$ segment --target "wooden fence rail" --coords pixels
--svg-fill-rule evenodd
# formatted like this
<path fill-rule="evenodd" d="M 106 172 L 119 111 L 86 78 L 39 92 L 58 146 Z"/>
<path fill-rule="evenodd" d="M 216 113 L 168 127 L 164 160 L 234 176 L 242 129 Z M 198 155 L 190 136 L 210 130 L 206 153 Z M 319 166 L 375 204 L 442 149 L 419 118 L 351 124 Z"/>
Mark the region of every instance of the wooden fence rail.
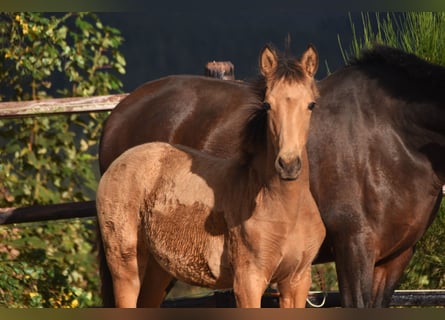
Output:
<path fill-rule="evenodd" d="M 33 222 L 55 220 L 79 218 L 92 217 L 96 217 L 96 210 L 95 201 L 87 201 L 83 202 L 75 202 L 60 204 L 40 205 L 16 208 L 0 208 L 0 225 L 5 225 L 19 223 Z"/>
<path fill-rule="evenodd" d="M 89 97 L 65 98 L 53 99 L 37 100 L 17 102 L 6 102 L 0 103 L 0 118 L 12 118 L 36 116 L 63 113 L 72 113 L 93 112 L 108 111 L 113 109 L 127 94 L 117 94 L 112 95 Z"/>

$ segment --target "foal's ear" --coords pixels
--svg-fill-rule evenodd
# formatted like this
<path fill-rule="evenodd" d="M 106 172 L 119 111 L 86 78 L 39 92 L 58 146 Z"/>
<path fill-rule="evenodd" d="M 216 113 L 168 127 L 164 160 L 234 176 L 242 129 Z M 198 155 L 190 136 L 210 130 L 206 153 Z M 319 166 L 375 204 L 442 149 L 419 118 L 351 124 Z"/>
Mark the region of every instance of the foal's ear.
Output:
<path fill-rule="evenodd" d="M 318 68 L 318 54 L 315 48 L 312 44 L 309 44 L 308 48 L 307 49 L 303 54 L 300 60 L 303 68 L 305 71 L 310 77 L 314 77 L 316 72 Z"/>
<path fill-rule="evenodd" d="M 259 65 L 262 75 L 267 78 L 268 77 L 276 71 L 278 60 L 276 52 L 274 49 L 267 45 L 266 45 L 261 52 L 260 57 L 260 61 Z"/>

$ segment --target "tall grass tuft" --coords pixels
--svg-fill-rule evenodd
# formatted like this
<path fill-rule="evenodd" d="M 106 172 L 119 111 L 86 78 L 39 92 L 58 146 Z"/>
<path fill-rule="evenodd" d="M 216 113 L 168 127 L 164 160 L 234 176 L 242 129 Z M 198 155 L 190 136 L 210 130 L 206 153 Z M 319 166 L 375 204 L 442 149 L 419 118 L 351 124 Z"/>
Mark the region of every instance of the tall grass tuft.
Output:
<path fill-rule="evenodd" d="M 370 48 L 375 44 L 382 44 L 401 49 L 409 53 L 413 53 L 430 62 L 442 65 L 445 65 L 445 12 L 406 12 L 402 13 L 388 13 L 384 14 L 378 13 L 361 13 L 361 26 L 357 27 L 350 13 L 349 17 L 353 39 L 349 48 L 345 49 L 338 34 L 338 42 L 343 58 L 346 64 L 352 57 L 358 57 L 361 50 Z"/>

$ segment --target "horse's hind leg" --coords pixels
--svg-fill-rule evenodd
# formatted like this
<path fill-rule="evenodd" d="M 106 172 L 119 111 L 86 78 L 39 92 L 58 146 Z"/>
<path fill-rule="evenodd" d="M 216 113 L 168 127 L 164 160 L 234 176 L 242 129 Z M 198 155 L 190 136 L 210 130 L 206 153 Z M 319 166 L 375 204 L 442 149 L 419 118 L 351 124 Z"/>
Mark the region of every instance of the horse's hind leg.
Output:
<path fill-rule="evenodd" d="M 140 291 L 138 302 L 138 307 L 159 307 L 163 300 L 166 294 L 165 290 L 173 278 L 170 274 L 165 271 L 155 260 L 151 255 L 148 258 L 147 264 L 143 281 Z"/>
<path fill-rule="evenodd" d="M 115 306 L 119 308 L 131 308 L 136 307 L 136 305 L 139 293 L 140 286 L 139 271 L 136 256 L 135 254 L 127 257 L 118 256 L 108 257 L 108 261 L 113 281 L 113 288 L 115 299 Z"/>
<path fill-rule="evenodd" d="M 140 266 L 138 262 L 137 245 L 138 239 L 134 228 L 128 227 L 129 223 L 125 224 L 127 228 L 118 232 L 114 229 L 104 228 L 103 231 L 104 248 L 113 283 L 113 289 L 115 300 L 115 306 L 121 308 L 127 308 L 136 307 L 140 286 Z"/>

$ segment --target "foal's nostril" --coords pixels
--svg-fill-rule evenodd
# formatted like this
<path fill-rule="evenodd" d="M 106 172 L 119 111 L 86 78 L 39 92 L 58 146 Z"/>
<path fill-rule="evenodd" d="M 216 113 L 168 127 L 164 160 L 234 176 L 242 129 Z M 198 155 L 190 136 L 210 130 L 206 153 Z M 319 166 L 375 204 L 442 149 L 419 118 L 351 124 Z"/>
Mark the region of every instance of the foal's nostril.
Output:
<path fill-rule="evenodd" d="M 278 159 L 278 166 L 282 169 L 284 169 L 286 165 L 284 161 L 280 156 Z"/>
<path fill-rule="evenodd" d="M 301 168 L 301 161 L 300 157 L 297 157 L 295 160 L 295 168 L 298 172 Z"/>
<path fill-rule="evenodd" d="M 293 157 L 289 159 L 290 160 L 280 157 L 278 157 L 276 161 L 276 168 L 280 175 L 282 179 L 295 179 L 298 177 L 301 167 L 301 161 L 300 157 Z"/>
<path fill-rule="evenodd" d="M 279 157 L 278 159 L 278 163 L 279 167 L 285 170 L 300 169 L 301 165 L 301 161 L 299 157 L 294 158 L 289 160 L 284 160 L 283 158 Z"/>

